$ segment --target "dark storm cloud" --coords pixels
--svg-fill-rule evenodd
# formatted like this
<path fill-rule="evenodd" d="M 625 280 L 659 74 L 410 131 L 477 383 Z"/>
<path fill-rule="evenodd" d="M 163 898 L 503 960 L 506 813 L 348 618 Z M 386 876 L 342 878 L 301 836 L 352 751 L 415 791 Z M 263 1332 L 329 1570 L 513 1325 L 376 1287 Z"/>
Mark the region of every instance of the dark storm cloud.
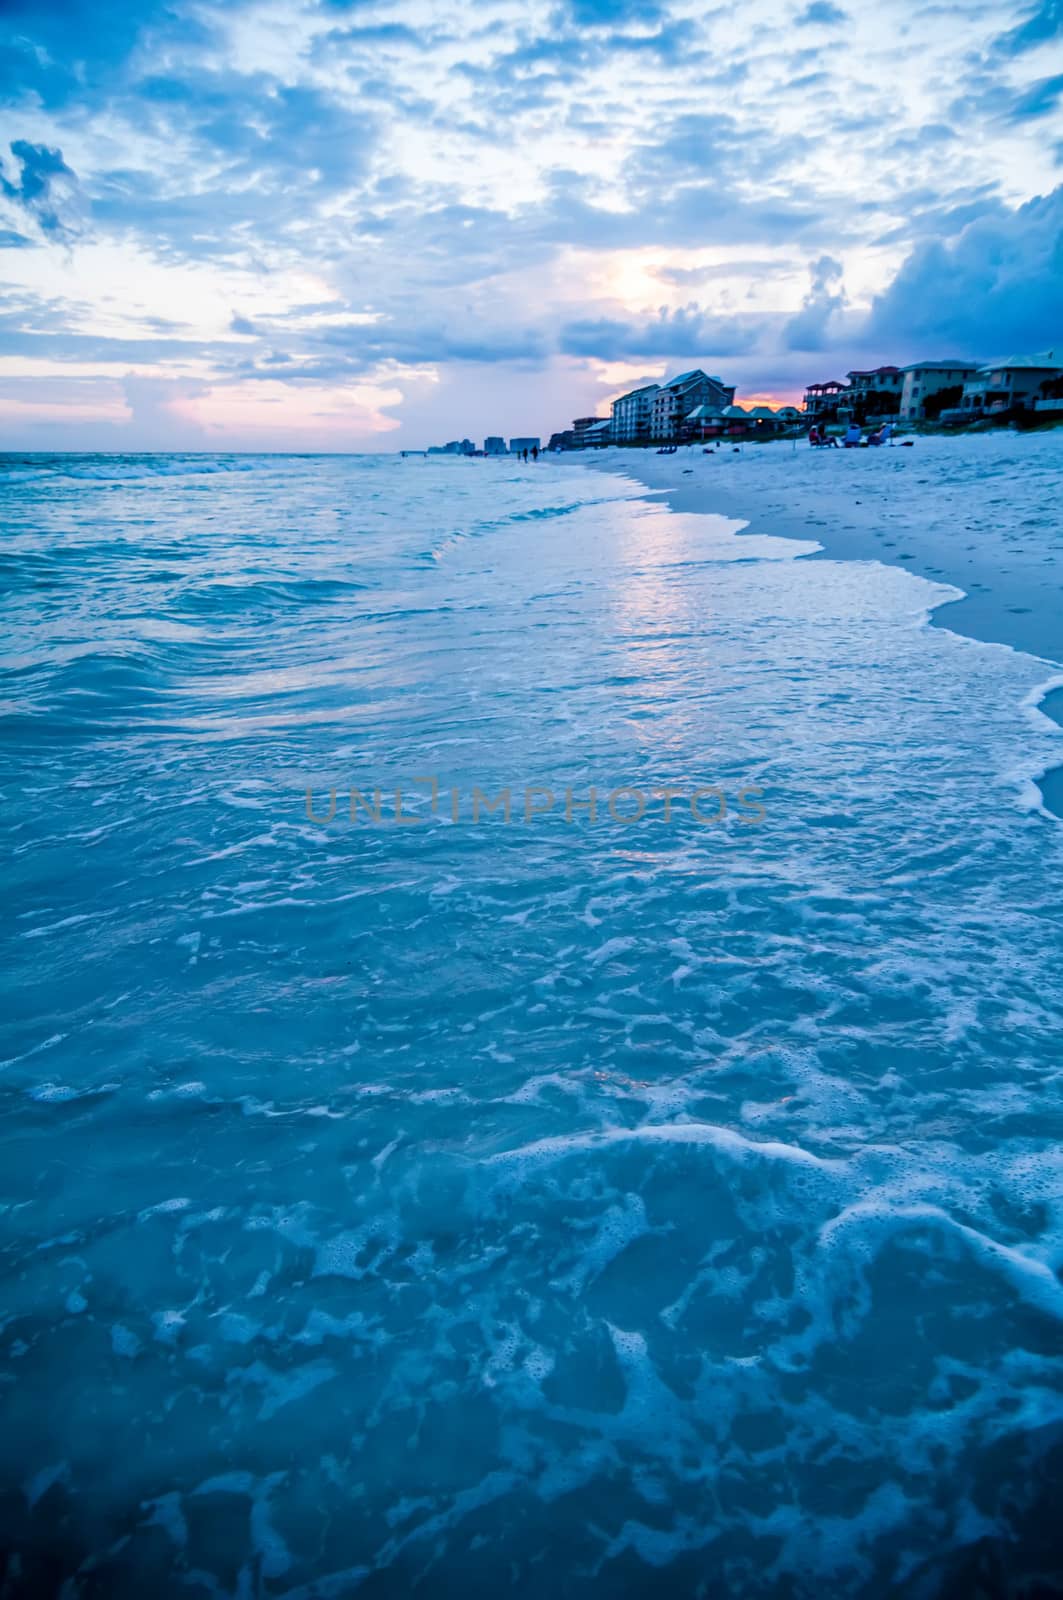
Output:
<path fill-rule="evenodd" d="M 875 302 L 869 324 L 870 335 L 931 341 L 967 354 L 997 355 L 1049 346 L 1063 333 L 1063 186 L 1012 211 L 1003 206 L 969 224 L 952 242 L 931 239 L 916 246 L 886 291 Z"/>

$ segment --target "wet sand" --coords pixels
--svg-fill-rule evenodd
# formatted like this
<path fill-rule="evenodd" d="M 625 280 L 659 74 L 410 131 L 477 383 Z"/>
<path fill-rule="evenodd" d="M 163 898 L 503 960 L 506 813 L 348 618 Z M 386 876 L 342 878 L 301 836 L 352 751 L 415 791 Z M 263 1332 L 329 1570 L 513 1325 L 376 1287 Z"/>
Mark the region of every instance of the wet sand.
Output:
<path fill-rule="evenodd" d="M 728 444 L 706 456 L 699 445 L 662 457 L 651 450 L 619 449 L 575 454 L 568 459 L 634 477 L 682 512 L 716 512 L 747 523 L 746 532 L 816 539 L 824 547 L 818 559 L 879 560 L 962 590 L 964 597 L 937 607 L 932 624 L 976 639 L 1007 645 L 1046 661 L 1046 685 L 1063 671 L 1063 429 L 1033 436 L 1007 432 L 916 439 L 912 446 L 853 450 L 812 450 L 804 440 L 733 448 Z M 1048 773 L 1039 785 L 1049 810 L 1063 818 L 1063 765 Z M 1063 689 L 1051 689 L 1038 708 L 1063 727 Z"/>

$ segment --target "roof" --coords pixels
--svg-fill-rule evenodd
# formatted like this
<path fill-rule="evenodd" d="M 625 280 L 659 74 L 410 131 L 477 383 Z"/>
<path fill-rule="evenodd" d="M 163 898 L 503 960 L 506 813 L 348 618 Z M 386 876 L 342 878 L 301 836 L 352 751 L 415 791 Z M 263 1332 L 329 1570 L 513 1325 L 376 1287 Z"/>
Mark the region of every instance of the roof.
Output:
<path fill-rule="evenodd" d="M 1017 355 L 981 366 L 978 370 L 983 373 L 1006 369 L 1011 370 L 1056 370 L 1063 369 L 1063 350 L 1050 349 L 1038 353 L 1026 356 Z"/>
<path fill-rule="evenodd" d="M 694 408 L 686 417 L 686 421 L 700 421 L 717 420 L 724 414 L 720 406 L 706 405 L 702 404 Z"/>
<path fill-rule="evenodd" d="M 849 378 L 871 377 L 885 374 L 896 375 L 900 373 L 902 369 L 892 365 L 884 365 L 871 369 L 854 369 L 847 374 Z"/>
<path fill-rule="evenodd" d="M 979 370 L 982 364 L 978 362 L 958 358 L 950 360 L 921 361 L 910 364 L 901 369 L 904 373 L 926 371 L 944 371 L 955 370 L 974 371 Z"/>
<path fill-rule="evenodd" d="M 745 418 L 750 415 L 741 407 L 736 405 L 730 405 L 724 409 L 723 414 L 725 418 L 732 419 Z"/>
<path fill-rule="evenodd" d="M 773 409 L 765 405 L 758 405 L 750 410 L 748 414 L 751 418 L 774 419 L 777 414 Z"/>
<path fill-rule="evenodd" d="M 687 385 L 694 381 L 706 379 L 706 374 L 700 369 L 693 369 L 665 382 L 661 387 L 669 389 Z"/>
<path fill-rule="evenodd" d="M 844 389 L 848 386 L 839 380 L 827 380 L 826 382 L 809 384 L 806 392 L 818 392 L 830 389 Z"/>
<path fill-rule="evenodd" d="M 634 398 L 640 395 L 656 392 L 660 387 L 660 385 L 653 383 L 628 392 L 618 398 L 613 404 L 618 404 L 620 401 Z"/>

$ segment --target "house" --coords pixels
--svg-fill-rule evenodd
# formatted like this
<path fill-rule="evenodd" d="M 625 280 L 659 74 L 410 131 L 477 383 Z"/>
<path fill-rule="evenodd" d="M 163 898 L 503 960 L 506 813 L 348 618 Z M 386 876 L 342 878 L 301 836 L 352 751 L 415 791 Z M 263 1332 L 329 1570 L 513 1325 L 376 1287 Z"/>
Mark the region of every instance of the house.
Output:
<path fill-rule="evenodd" d="M 683 423 L 697 407 L 707 405 L 722 408 L 733 402 L 735 387 L 724 385 L 720 378 L 707 376 L 700 368 L 682 374 L 660 386 L 653 400 L 651 438 L 656 441 L 671 442 L 680 437 Z"/>
<path fill-rule="evenodd" d="M 1033 410 L 1048 388 L 1063 377 L 1063 349 L 1046 351 L 1026 356 L 1014 356 L 1002 361 L 984 366 L 964 384 L 959 407 L 942 414 L 949 420 L 968 420 L 985 415 L 991 416 L 1016 410 Z"/>
<path fill-rule="evenodd" d="M 902 370 L 895 366 L 888 365 L 868 370 L 852 370 L 847 375 L 848 383 L 844 403 L 855 420 L 861 422 L 872 416 L 892 416 L 897 414 L 900 406 L 904 377 Z"/>
<path fill-rule="evenodd" d="M 827 382 L 810 384 L 805 391 L 804 402 L 804 409 L 808 419 L 818 421 L 835 419 L 842 399 L 848 392 L 846 385 L 837 380 L 828 380 Z"/>
<path fill-rule="evenodd" d="M 654 401 L 659 389 L 658 384 L 650 384 L 625 394 L 612 403 L 611 412 L 613 442 L 620 444 L 641 442 L 650 438 L 652 431 Z"/>
<path fill-rule="evenodd" d="M 963 385 L 977 375 L 978 365 L 956 359 L 949 360 L 917 362 L 904 367 L 899 416 L 908 421 L 932 420 L 939 416 L 944 406 L 959 405 Z"/>
<path fill-rule="evenodd" d="M 797 422 L 801 422 L 800 415 L 795 407 L 784 407 L 773 409 L 765 405 L 759 405 L 752 408 L 748 414 L 753 434 L 760 436 L 774 436 L 785 432 Z"/>
<path fill-rule="evenodd" d="M 506 455 L 506 446 L 504 438 L 497 436 L 487 436 L 484 441 L 484 455 L 489 456 Z"/>
<path fill-rule="evenodd" d="M 702 405 L 695 407 L 683 420 L 681 427 L 681 438 L 685 441 L 689 439 L 715 437 L 722 431 L 723 408 L 715 405 Z"/>
<path fill-rule="evenodd" d="M 510 453 L 517 454 L 526 448 L 530 453 L 533 449 L 538 450 L 540 446 L 540 439 L 536 436 L 510 438 L 509 445 Z"/>

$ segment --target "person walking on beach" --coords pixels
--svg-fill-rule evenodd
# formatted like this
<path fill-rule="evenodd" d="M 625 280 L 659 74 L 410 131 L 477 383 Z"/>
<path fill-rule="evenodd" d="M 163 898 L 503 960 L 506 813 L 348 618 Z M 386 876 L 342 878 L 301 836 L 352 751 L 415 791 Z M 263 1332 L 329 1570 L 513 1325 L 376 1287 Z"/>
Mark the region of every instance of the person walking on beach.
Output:
<path fill-rule="evenodd" d="M 539 451 L 538 446 L 532 446 L 532 456 L 533 462 L 537 462 Z"/>

